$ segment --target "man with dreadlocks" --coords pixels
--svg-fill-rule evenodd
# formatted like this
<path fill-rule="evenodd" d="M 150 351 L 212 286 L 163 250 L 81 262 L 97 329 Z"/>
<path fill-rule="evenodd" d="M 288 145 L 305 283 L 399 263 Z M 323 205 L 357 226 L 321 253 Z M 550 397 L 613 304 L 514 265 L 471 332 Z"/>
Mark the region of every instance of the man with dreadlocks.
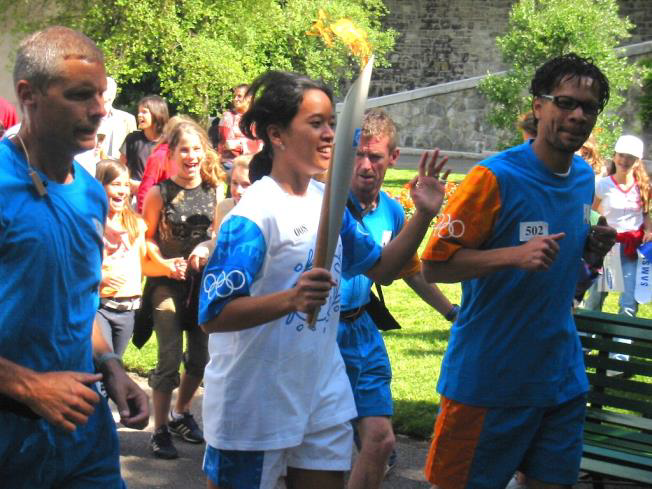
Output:
<path fill-rule="evenodd" d="M 592 61 L 570 54 L 552 59 L 538 69 L 531 84 L 532 108 L 537 124 L 537 138 L 500 153 L 477 165 L 452 197 L 422 256 L 424 277 L 431 282 L 462 282 L 463 296 L 460 313 L 454 325 L 437 384 L 442 400 L 425 472 L 429 481 L 439 488 L 503 488 L 517 469 L 526 474 L 529 487 L 569 487 L 576 482 L 582 451 L 582 431 L 588 386 L 581 348 L 571 312 L 576 283 L 587 267 L 596 267 L 615 240 L 615 230 L 605 226 L 590 226 L 589 217 L 594 195 L 594 175 L 587 163 L 574 154 L 589 136 L 610 95 L 608 81 Z"/>

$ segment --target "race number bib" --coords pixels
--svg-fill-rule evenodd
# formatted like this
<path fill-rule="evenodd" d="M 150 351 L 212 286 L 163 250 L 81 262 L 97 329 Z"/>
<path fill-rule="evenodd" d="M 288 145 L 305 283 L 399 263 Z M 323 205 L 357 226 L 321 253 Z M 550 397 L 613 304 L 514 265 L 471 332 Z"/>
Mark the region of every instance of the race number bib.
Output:
<path fill-rule="evenodd" d="M 549 233 L 548 227 L 548 223 L 543 221 L 538 221 L 534 222 L 521 222 L 519 232 L 519 240 L 522 242 L 526 242 L 538 236 L 547 236 Z"/>

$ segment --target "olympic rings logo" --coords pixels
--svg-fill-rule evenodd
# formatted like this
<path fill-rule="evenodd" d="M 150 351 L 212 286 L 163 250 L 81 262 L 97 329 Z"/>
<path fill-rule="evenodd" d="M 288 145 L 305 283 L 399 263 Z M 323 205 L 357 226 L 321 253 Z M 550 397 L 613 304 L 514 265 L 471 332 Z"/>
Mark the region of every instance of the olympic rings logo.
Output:
<path fill-rule="evenodd" d="M 228 274 L 223 271 L 216 277 L 214 274 L 210 273 L 205 276 L 203 284 L 203 289 L 211 300 L 216 297 L 223 298 L 230 296 L 236 291 L 242 289 L 246 283 L 246 279 L 244 273 L 238 270 L 231 270 Z"/>
<path fill-rule="evenodd" d="M 451 237 L 452 238 L 460 238 L 464 236 L 465 230 L 465 224 L 460 220 L 452 220 L 450 214 L 442 214 L 441 218 L 435 227 L 434 230 L 439 238 Z"/>

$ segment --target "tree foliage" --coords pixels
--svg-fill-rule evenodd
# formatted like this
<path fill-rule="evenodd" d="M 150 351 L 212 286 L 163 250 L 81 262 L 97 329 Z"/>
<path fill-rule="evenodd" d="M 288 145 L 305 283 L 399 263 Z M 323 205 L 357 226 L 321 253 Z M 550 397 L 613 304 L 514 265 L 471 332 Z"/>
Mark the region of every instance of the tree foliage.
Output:
<path fill-rule="evenodd" d="M 306 35 L 321 8 L 333 19 L 348 17 L 368 33 L 379 66 L 387 66 L 386 54 L 394 47 L 395 31 L 382 28 L 381 21 L 387 12 L 382 0 L 243 0 L 43 0 L 37 3 L 33 0 L 0 0 L 0 15 L 15 22 L 15 29 L 23 34 L 48 25 L 60 24 L 79 29 L 95 40 L 105 53 L 108 73 L 134 97 L 148 91 L 159 92 L 179 110 L 204 118 L 224 108 L 231 98 L 230 88 L 240 83 L 248 82 L 269 68 L 302 72 L 314 78 L 320 78 L 338 90 L 359 71 L 359 65 L 341 42 L 329 49 L 321 39 Z"/>
<path fill-rule="evenodd" d="M 511 139 L 504 141 L 505 145 L 515 144 L 520 138 L 515 123 L 519 115 L 531 109 L 531 98 L 528 93 L 529 85 L 536 69 L 548 59 L 571 52 L 592 59 L 609 79 L 611 94 L 610 101 L 596 124 L 596 135 L 603 148 L 611 145 L 620 134 L 623 119 L 615 112 L 624 102 L 623 94 L 638 76 L 639 67 L 618 56 L 619 52 L 617 48 L 628 37 L 633 25 L 628 19 L 619 17 L 617 0 L 519 0 L 510 11 L 507 34 L 497 39 L 503 60 L 509 67 L 506 74 L 491 75 L 481 82 L 480 89 L 488 98 L 493 106 L 488 120 L 495 126 L 507 130 Z"/>

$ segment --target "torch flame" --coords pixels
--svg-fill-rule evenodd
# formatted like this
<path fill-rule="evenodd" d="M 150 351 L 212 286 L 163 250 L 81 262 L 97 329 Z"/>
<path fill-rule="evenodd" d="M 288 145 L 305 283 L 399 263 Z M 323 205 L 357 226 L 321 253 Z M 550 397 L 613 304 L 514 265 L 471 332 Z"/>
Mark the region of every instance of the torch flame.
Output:
<path fill-rule="evenodd" d="M 338 20 L 327 25 L 329 21 L 328 16 L 321 8 L 318 13 L 318 18 L 307 33 L 311 36 L 321 37 L 328 46 L 332 47 L 335 39 L 339 39 L 342 43 L 348 47 L 352 55 L 359 59 L 363 68 L 366 65 L 372 53 L 372 47 L 367 38 L 367 33 L 363 30 L 357 27 L 350 19 L 344 18 Z"/>

